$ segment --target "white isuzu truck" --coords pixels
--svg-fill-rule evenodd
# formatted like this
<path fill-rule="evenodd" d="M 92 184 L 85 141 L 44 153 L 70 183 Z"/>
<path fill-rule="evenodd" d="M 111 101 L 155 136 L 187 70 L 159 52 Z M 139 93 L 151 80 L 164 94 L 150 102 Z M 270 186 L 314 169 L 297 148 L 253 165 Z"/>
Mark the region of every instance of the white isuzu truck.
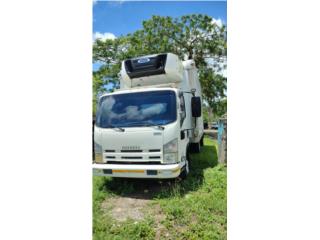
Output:
<path fill-rule="evenodd" d="M 166 53 L 139 57 L 123 61 L 119 75 L 120 81 L 120 89 L 112 93 L 106 93 L 99 98 L 94 131 L 94 150 L 93 175 L 132 178 L 175 178 L 179 176 L 184 179 L 189 171 L 189 152 L 200 152 L 200 148 L 203 144 L 203 121 L 201 111 L 202 100 L 201 93 L 201 88 L 194 60 L 181 61 L 175 54 Z"/>

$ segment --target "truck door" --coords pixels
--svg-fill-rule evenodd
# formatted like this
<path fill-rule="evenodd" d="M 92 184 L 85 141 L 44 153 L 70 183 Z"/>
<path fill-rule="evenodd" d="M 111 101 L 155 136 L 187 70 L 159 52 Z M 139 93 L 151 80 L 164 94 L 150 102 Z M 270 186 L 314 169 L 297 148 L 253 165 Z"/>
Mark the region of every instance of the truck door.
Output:
<path fill-rule="evenodd" d="M 182 156 L 186 156 L 186 151 L 187 145 L 189 141 L 189 137 L 188 130 L 184 130 L 187 129 L 188 129 L 186 118 L 186 112 L 185 99 L 183 94 L 182 91 L 179 95 L 179 109 L 180 127 L 181 131 L 180 138 L 180 144 L 179 144 L 182 155 Z"/>

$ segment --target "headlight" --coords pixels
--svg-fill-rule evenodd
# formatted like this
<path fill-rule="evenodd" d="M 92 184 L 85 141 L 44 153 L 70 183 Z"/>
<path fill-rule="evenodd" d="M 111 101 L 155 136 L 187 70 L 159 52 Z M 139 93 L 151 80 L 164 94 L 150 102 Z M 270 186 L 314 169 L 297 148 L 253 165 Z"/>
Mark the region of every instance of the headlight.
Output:
<path fill-rule="evenodd" d="M 95 159 L 94 159 L 96 163 L 103 163 L 102 150 L 102 146 L 98 144 L 95 141 L 94 145 L 95 157 Z"/>
<path fill-rule="evenodd" d="M 178 152 L 178 142 L 177 138 L 173 140 L 164 145 L 164 150 L 163 148 L 164 153 L 171 153 Z"/>
<path fill-rule="evenodd" d="M 169 163 L 169 164 L 178 162 L 178 140 L 176 139 L 173 140 L 164 145 L 163 150 L 164 154 L 164 158 L 163 158 L 164 163 Z"/>
<path fill-rule="evenodd" d="M 172 164 L 177 162 L 178 158 L 178 154 L 176 153 L 165 153 L 164 156 L 164 163 Z"/>

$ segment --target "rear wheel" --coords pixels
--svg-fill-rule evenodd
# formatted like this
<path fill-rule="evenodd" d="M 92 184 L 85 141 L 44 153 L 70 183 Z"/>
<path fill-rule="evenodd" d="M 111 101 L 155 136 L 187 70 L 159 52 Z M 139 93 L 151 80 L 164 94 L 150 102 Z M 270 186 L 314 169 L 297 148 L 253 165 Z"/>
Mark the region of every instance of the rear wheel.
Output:
<path fill-rule="evenodd" d="M 190 145 L 190 149 L 192 153 L 200 153 L 200 142 L 196 143 L 191 143 Z"/>
<path fill-rule="evenodd" d="M 202 138 L 200 140 L 200 146 L 204 146 L 204 136 L 202 136 Z"/>

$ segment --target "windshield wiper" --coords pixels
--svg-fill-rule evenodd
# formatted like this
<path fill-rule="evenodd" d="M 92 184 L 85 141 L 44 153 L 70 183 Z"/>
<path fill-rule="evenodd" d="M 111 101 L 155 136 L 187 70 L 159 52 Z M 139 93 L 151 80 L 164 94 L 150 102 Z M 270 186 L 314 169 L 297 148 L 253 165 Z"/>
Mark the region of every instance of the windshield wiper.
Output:
<path fill-rule="evenodd" d="M 151 126 L 157 127 L 162 130 L 166 129 L 165 128 L 164 126 L 155 124 L 156 125 L 152 124 L 148 124 L 144 126 L 152 127 Z"/>
<path fill-rule="evenodd" d="M 157 124 L 151 123 L 147 123 L 142 126 L 152 127 L 150 126 L 152 126 L 160 128 L 162 130 L 166 129 L 165 128 L 164 126 Z"/>
<path fill-rule="evenodd" d="M 124 132 L 126 130 L 124 128 L 118 127 L 111 125 L 109 125 L 109 128 L 116 129 L 120 130 L 120 131 Z"/>
<path fill-rule="evenodd" d="M 162 130 L 166 129 L 165 128 L 164 126 L 151 122 L 132 122 L 128 124 L 127 123 L 126 127 L 157 127 Z M 124 131 L 124 129 L 120 127 L 116 127 L 111 125 L 108 125 L 112 128 L 117 128 L 123 131 Z"/>
<path fill-rule="evenodd" d="M 134 122 L 130 124 L 130 126 L 139 127 L 157 127 L 161 129 L 162 130 L 166 129 L 165 128 L 164 126 L 150 122 Z"/>

